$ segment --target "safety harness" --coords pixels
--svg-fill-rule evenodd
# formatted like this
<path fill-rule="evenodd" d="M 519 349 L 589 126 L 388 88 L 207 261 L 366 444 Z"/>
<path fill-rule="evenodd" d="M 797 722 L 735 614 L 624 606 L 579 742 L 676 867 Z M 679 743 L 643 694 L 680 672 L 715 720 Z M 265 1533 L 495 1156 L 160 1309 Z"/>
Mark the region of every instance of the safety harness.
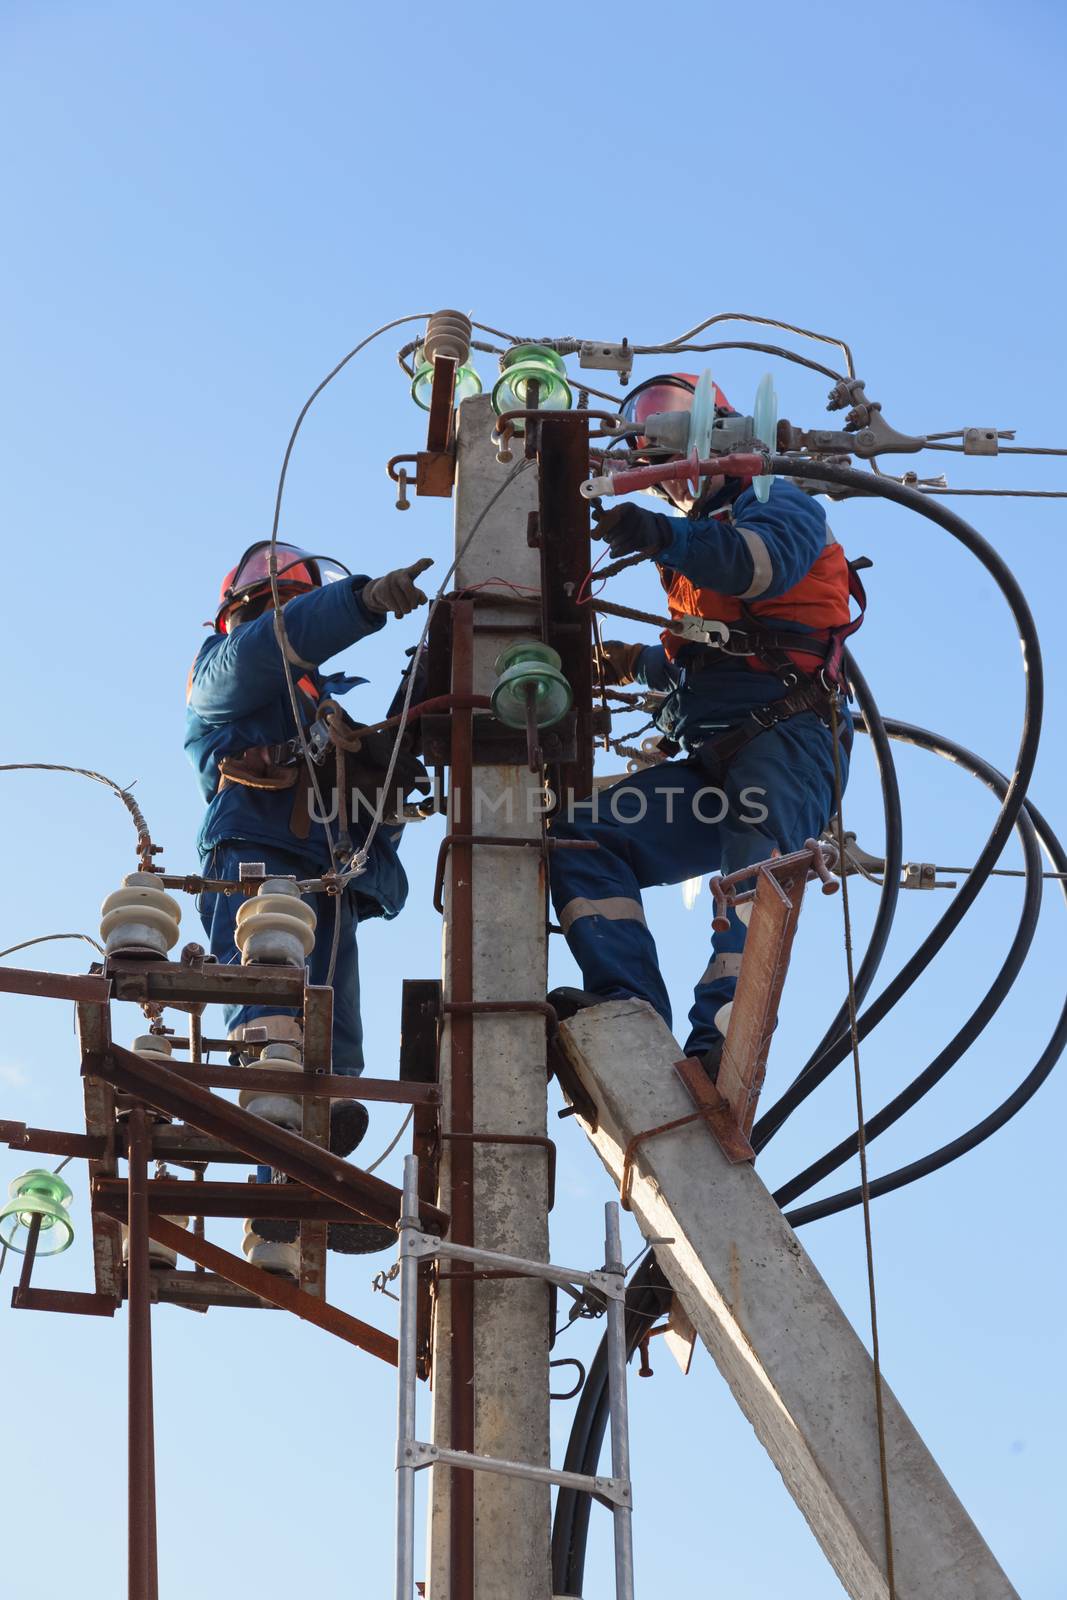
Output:
<path fill-rule="evenodd" d="M 843 671 L 843 657 L 846 641 L 862 626 L 868 599 L 858 572 L 872 564 L 867 556 L 848 563 L 848 594 L 858 607 L 858 615 L 838 627 L 805 632 L 769 625 L 742 605 L 743 628 L 703 617 L 685 617 L 672 624 L 676 634 L 688 643 L 704 647 L 706 655 L 687 658 L 682 664 L 687 674 L 715 669 L 723 656 L 754 659 L 783 682 L 786 692 L 780 698 L 753 709 L 742 723 L 706 740 L 692 751 L 692 758 L 719 783 L 741 751 L 761 735 L 793 717 L 810 712 L 816 714 L 828 727 L 832 725 L 831 706 L 839 694 L 849 692 Z M 811 655 L 818 664 L 806 673 L 792 658 L 794 654 Z M 845 723 L 842 738 L 847 754 L 851 744 L 851 728 Z M 677 753 L 679 747 L 672 741 L 660 741 L 667 754 Z"/>
<path fill-rule="evenodd" d="M 366 725 L 356 723 L 335 700 L 320 697 L 312 680 L 303 677 L 298 684 L 313 708 L 313 718 L 304 726 L 307 750 L 316 766 L 324 766 L 331 752 L 335 761 L 339 846 L 348 844 L 349 802 L 357 794 L 372 808 L 378 806 L 389 769 L 395 735 L 392 730 L 367 731 Z M 295 837 L 306 839 L 310 834 L 309 785 L 299 782 L 304 766 L 304 752 L 300 741 L 296 738 L 276 744 L 253 747 L 219 759 L 220 788 L 232 784 L 264 790 L 296 789 L 289 825 Z M 406 796 L 413 790 L 427 795 L 431 788 L 425 767 L 403 742 L 393 769 L 394 796 Z M 400 821 L 400 805 L 386 804 L 381 820 L 387 824 Z"/>

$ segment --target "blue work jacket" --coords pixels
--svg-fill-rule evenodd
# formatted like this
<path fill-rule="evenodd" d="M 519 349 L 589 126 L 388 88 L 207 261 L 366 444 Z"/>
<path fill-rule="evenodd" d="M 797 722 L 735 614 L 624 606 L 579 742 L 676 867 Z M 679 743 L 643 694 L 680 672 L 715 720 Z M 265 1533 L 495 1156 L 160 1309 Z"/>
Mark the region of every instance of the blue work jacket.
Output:
<path fill-rule="evenodd" d="M 296 790 L 263 790 L 232 783 L 219 787 L 219 759 L 256 747 L 283 743 L 294 737 L 293 715 L 271 610 L 227 634 L 213 634 L 202 644 L 189 675 L 185 744 L 208 808 L 197 840 L 202 860 L 222 841 L 242 841 L 261 846 L 275 846 L 299 854 L 311 868 L 327 870 L 330 860 L 324 826 L 312 819 L 307 839 L 296 838 L 289 825 Z M 384 626 L 385 616 L 365 610 L 360 598 L 367 577 L 341 580 L 291 599 L 285 606 L 285 624 L 291 650 L 293 677 L 310 679 L 319 698 L 338 697 L 366 679 L 318 671 L 323 662 Z M 396 851 L 402 828 L 394 826 L 377 831 L 365 874 L 355 881 L 360 896 L 367 896 L 385 916 L 396 916 L 407 898 L 407 880 Z M 366 837 L 368 814 L 352 817 L 351 835 L 358 843 Z M 322 789 L 329 807 L 334 784 L 329 764 L 322 769 Z"/>
<path fill-rule="evenodd" d="M 699 587 L 727 595 L 745 596 L 753 591 L 757 557 L 760 563 L 759 598 L 765 602 L 794 588 L 812 568 L 831 537 L 823 507 L 788 481 L 774 481 L 769 499 L 761 504 L 750 487 L 743 490 L 731 506 L 715 516 L 664 516 L 671 537 L 658 561 L 664 586 L 669 589 L 675 572 L 681 572 Z M 743 658 L 731 656 L 689 643 L 672 662 L 661 644 L 645 646 L 636 661 L 636 681 L 667 696 L 657 714 L 658 727 L 685 748 L 691 749 L 716 732 L 742 721 L 753 709 L 778 699 L 786 692 L 781 680 L 772 672 L 754 670 Z M 807 631 L 786 609 L 772 620 L 797 631 Z"/>

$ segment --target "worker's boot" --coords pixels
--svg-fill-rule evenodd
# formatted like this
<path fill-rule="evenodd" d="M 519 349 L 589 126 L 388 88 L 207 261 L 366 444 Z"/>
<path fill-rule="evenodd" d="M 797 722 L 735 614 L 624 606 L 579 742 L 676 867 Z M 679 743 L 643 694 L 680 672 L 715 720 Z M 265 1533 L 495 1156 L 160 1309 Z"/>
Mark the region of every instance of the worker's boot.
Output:
<path fill-rule="evenodd" d="M 299 1249 L 296 1241 L 298 1229 L 296 1224 L 280 1224 L 287 1228 L 291 1227 L 293 1231 L 290 1239 L 266 1239 L 263 1229 L 272 1225 L 264 1219 L 245 1219 L 242 1249 L 249 1263 L 277 1276 L 282 1276 L 295 1280 L 299 1279 Z"/>
<path fill-rule="evenodd" d="M 609 1003 L 612 998 L 574 987 L 563 986 L 552 990 L 547 997 L 548 1002 L 553 1008 L 560 1021 L 568 1020 L 581 1011 L 597 1006 Z"/>

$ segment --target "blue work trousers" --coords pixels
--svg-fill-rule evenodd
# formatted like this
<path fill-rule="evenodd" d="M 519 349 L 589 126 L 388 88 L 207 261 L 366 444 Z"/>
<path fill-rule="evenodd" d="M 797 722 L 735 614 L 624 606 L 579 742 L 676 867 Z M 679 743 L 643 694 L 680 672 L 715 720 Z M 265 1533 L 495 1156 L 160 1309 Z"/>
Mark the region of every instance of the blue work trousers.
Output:
<path fill-rule="evenodd" d="M 830 732 L 815 714 L 805 713 L 759 736 L 737 755 L 722 778 L 709 775 L 695 755 L 642 770 L 599 794 L 595 812 L 591 801 L 578 804 L 551 824 L 554 839 L 595 841 L 597 849 L 551 851 L 551 888 L 557 918 L 582 972 L 584 989 L 607 998 L 639 997 L 649 1002 L 671 1027 L 671 1006 L 641 901 L 642 888 L 679 883 L 698 875 L 733 872 L 778 853 L 789 853 L 820 834 L 833 811 L 833 754 Z M 733 910 L 728 931 L 712 933 L 710 959 L 696 986 L 685 1053 L 699 1056 L 721 1038 L 714 1016 L 735 992 L 746 928 Z M 847 757 L 842 750 L 842 776 L 847 775 Z M 677 918 L 689 915 L 678 905 Z"/>
<path fill-rule="evenodd" d="M 357 945 L 355 898 L 350 890 L 340 897 L 341 924 L 334 976 L 333 1051 L 332 1071 L 340 1075 L 359 1076 L 364 1068 Z M 304 879 L 321 876 L 321 867 L 300 855 L 253 843 L 226 841 L 219 844 L 203 859 L 204 876 L 237 880 L 241 862 L 264 862 L 267 873 Z M 208 893 L 200 896 L 199 909 L 212 952 L 223 965 L 241 961 L 234 940 L 236 915 L 243 896 Z M 326 984 L 338 901 L 324 894 L 306 896 L 316 913 L 316 939 L 308 963 L 309 982 L 318 985 Z M 228 1031 L 266 1016 L 299 1016 L 300 1012 L 269 1005 L 223 1007 Z"/>

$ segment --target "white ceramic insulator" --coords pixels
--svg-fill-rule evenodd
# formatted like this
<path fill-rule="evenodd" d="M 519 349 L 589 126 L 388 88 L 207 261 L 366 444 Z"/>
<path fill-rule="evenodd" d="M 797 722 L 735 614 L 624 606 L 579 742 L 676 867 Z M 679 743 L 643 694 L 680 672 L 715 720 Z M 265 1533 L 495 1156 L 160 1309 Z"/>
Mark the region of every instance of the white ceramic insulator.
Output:
<path fill-rule="evenodd" d="M 129 1047 L 132 1052 L 149 1060 L 159 1060 L 167 1064 L 172 1064 L 172 1046 L 170 1041 L 166 1036 L 147 1034 L 135 1038 Z"/>
<path fill-rule="evenodd" d="M 179 902 L 161 889 L 154 874 L 139 871 L 125 875 L 122 887 L 107 897 L 102 906 L 101 934 L 107 956 L 127 951 L 148 952 L 163 956 L 175 945 L 179 937 L 181 910 Z"/>
<path fill-rule="evenodd" d="M 177 1266 L 177 1251 L 151 1238 L 148 1247 L 148 1258 L 151 1266 L 171 1269 Z M 184 1230 L 188 1228 L 189 1216 L 165 1216 L 164 1220 Z M 128 1227 L 122 1223 L 122 1260 L 128 1262 L 129 1251 L 128 1246 Z"/>
<path fill-rule="evenodd" d="M 300 1257 L 298 1243 L 275 1243 L 264 1240 L 254 1231 L 254 1219 L 246 1219 L 244 1223 L 244 1234 L 242 1242 L 242 1249 L 249 1263 L 269 1272 L 298 1278 Z"/>
<path fill-rule="evenodd" d="M 461 365 L 469 358 L 472 333 L 471 319 L 461 312 L 449 309 L 431 315 L 428 319 L 422 345 L 425 359 L 432 362 L 439 356 L 451 357 Z"/>
<path fill-rule="evenodd" d="M 237 910 L 235 940 L 243 964 L 258 962 L 302 967 L 314 944 L 316 917 L 313 907 L 301 898 L 299 888 L 292 879 L 266 879 L 255 896 L 245 901 Z"/>
<path fill-rule="evenodd" d="M 239 1103 L 241 1107 L 271 1123 L 298 1132 L 302 1126 L 302 1101 L 298 1098 L 253 1088 L 239 1091 Z M 290 1071 L 300 1074 L 303 1070 L 300 1050 L 293 1044 L 282 1042 L 271 1042 L 264 1047 L 256 1063 L 275 1071 Z"/>
<path fill-rule="evenodd" d="M 725 1037 L 728 1032 L 730 1019 L 733 1007 L 733 1001 L 728 1001 L 718 1008 L 713 1019 L 715 1028 Z"/>

